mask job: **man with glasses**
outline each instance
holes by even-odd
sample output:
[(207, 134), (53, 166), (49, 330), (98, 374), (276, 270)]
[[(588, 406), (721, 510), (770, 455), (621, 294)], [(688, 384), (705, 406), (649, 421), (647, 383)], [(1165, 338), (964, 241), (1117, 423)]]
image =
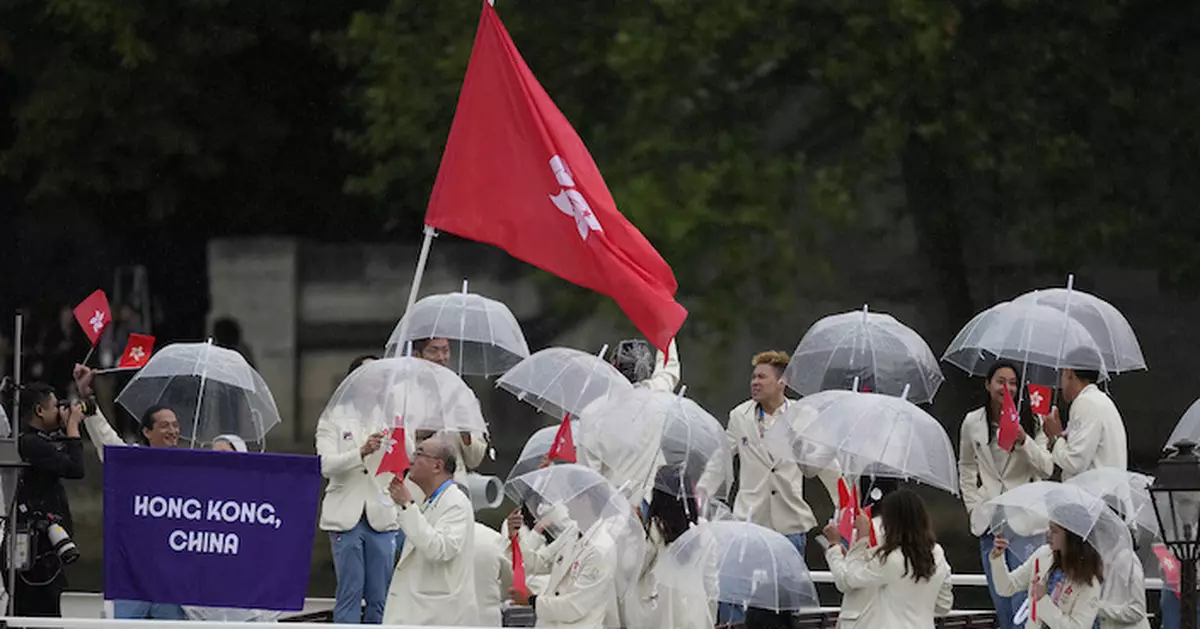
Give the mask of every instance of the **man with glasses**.
[(441, 434), (422, 441), (415, 449), (408, 477), (427, 498), (418, 503), (404, 482), (397, 478), (390, 483), (388, 489), (394, 503), (400, 528), (406, 535), (406, 542), (394, 572), (382, 621), (388, 625), (469, 626), (479, 623), (474, 584), (474, 513), (470, 499), (452, 480), (457, 465), (454, 449)]

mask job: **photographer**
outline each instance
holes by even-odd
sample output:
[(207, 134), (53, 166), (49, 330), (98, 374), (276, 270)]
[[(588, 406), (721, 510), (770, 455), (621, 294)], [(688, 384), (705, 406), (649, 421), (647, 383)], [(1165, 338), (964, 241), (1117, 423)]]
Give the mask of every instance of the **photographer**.
[(81, 404), (60, 403), (51, 387), (43, 384), (34, 384), (24, 388), (21, 398), (21, 416), (26, 425), (17, 441), (21, 459), (30, 465), (23, 470), (16, 491), (18, 530), (27, 528), (32, 531), (30, 566), (17, 574), (14, 602), (16, 616), (61, 617), (60, 597), (67, 584), (62, 566), (78, 558), (78, 551), (69, 540), (73, 530), (73, 523), (62, 478), (82, 479), (85, 473), (80, 427), (85, 413)]

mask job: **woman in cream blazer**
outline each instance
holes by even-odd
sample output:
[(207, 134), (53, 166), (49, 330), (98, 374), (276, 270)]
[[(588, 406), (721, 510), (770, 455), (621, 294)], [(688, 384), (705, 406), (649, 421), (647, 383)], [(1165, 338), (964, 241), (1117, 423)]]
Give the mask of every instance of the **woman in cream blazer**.
[(1010, 572), (1004, 558), (1008, 543), (1001, 535), (996, 537), (990, 558), (995, 587), (1001, 595), (1010, 596), (1019, 591), (1028, 590), (1036, 604), (1036, 619), (1030, 614), (1024, 626), (1028, 629), (1043, 627), (1050, 629), (1091, 629), (1099, 612), (1103, 569), (1103, 564), (1098, 552), (1078, 536), (1053, 523), (1047, 536), (1049, 543), (1041, 547), (1021, 565)]
[(927, 510), (918, 496), (907, 490), (897, 490), (882, 501), (881, 518), (888, 537), (875, 548), (869, 547), (870, 520), (861, 514), (856, 523), (856, 539), (844, 556), (839, 545), (833, 545), (826, 554), (836, 585), (843, 592), (869, 592), (870, 602), (856, 610), (839, 614), (838, 629), (866, 628), (877, 629), (933, 629), (935, 617), (947, 614), (953, 606), (953, 595), (950, 581), (951, 571), (943, 550), (936, 542)]
[[(1024, 484), (1049, 477), (1054, 469), (1046, 448), (1047, 438), (1030, 418), (1023, 422), (1022, 432), (1011, 452), (1006, 452), (996, 444), (997, 425), (1006, 386), (1014, 399), (1019, 399), (1021, 378), (1014, 364), (999, 360), (990, 368), (985, 381), (986, 400), (985, 405), (967, 414), (960, 428), (959, 477), (961, 494), (969, 516), (981, 505), (1007, 491)], [(1024, 603), (1024, 592), (1019, 592), (1015, 597), (1004, 597), (997, 593), (991, 576), (989, 556), (993, 548), (993, 538), (984, 519), (969, 517), (972, 534), (979, 537), (981, 564), (988, 579), (989, 589), (1001, 629), (1011, 629), (1013, 613)], [(1007, 554), (1007, 564), (1010, 569), (1018, 565), (1018, 559), (1010, 550)]]

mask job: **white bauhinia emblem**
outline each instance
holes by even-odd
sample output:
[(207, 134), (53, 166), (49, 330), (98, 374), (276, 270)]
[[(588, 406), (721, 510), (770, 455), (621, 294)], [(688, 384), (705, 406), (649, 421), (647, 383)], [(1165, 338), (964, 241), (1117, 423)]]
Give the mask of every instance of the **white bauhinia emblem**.
[(94, 332), (99, 332), (104, 325), (104, 320), (105, 316), (103, 311), (97, 309), (89, 321), (89, 323), (92, 327)]
[(602, 232), (602, 228), (594, 213), (581, 193), (576, 189), (572, 174), (564, 160), (560, 156), (556, 155), (551, 158), (549, 163), (558, 183), (562, 186), (560, 193), (549, 197), (558, 209), (566, 215), (574, 217), (581, 238), (586, 241), (591, 230)]
[(1042, 404), (1043, 398), (1040, 392), (1036, 390), (1030, 393), (1030, 402), (1032, 407), (1036, 408), (1040, 408)]
[(130, 357), (136, 362), (140, 363), (145, 356), (145, 352), (141, 346), (134, 346), (130, 351)]
[(1163, 567), (1165, 572), (1170, 572), (1174, 571), (1175, 567), (1175, 562), (1173, 559), (1167, 558), (1162, 561)]

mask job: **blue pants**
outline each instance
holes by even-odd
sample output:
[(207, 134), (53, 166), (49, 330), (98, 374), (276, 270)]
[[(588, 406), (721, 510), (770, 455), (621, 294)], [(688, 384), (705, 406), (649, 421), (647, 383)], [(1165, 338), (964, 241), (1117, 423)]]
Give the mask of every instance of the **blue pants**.
[(166, 620), (188, 620), (181, 606), (177, 604), (164, 604), (122, 599), (113, 599), (114, 617), (118, 619), (143, 619)]
[[(332, 551), (337, 582), (333, 623), (348, 624), (381, 624), (387, 593), (396, 563), (397, 537), (394, 531), (378, 532), (371, 528), (364, 517), (350, 531), (330, 533)], [(365, 597), (366, 603), (365, 614), (360, 606)]]
[[(989, 592), (997, 615), (997, 625), (999, 629), (1021, 629), (1014, 626), (1013, 621), (1014, 614), (1023, 604), (1028, 595), (1024, 592), (1020, 592), (1010, 597), (1003, 597), (997, 594), (994, 585), (989, 554), (993, 550), (994, 538), (991, 532), (979, 537), (981, 561), (987, 580)], [(1014, 554), (1012, 546), (1006, 552), (1006, 563), (1010, 570), (1020, 565), (1020, 559)], [(1009, 535), (1010, 544), (1016, 546), (1014, 537)]]
[[(1181, 601), (1169, 587), (1164, 586), (1160, 592), (1160, 607), (1161, 625), (1162, 629), (1179, 629), (1181, 624)], [(1200, 609), (1198, 609), (1197, 616), (1200, 623)]]
[[(745, 609), (740, 605), (724, 602), (718, 603), (718, 613), (717, 624), (739, 623), (745, 621)], [(785, 535), (793, 545), (799, 551), (801, 558), (805, 557), (807, 538), (807, 533), (798, 533)]]

